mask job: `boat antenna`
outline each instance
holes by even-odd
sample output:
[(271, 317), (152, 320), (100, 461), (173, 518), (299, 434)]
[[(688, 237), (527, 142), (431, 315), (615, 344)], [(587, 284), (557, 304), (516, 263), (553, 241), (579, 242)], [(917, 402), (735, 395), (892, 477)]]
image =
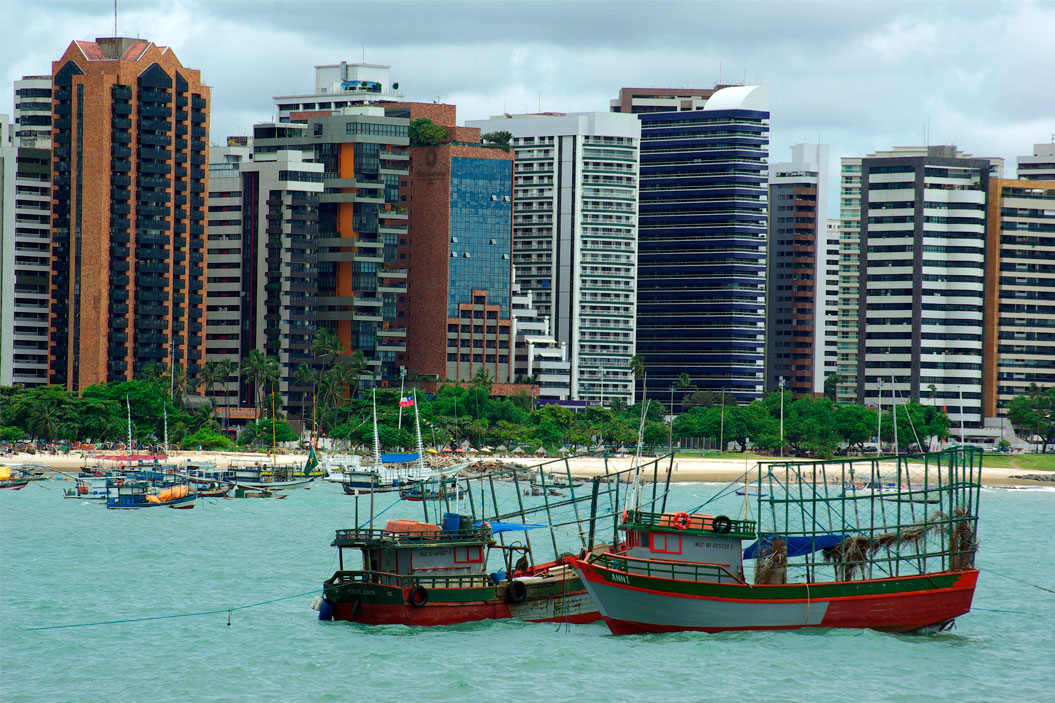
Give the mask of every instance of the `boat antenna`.
[(379, 469), (381, 467), (380, 446), (377, 421), (376, 398), (376, 388), (372, 390), (373, 396), (373, 419), (374, 441), (374, 449), (375, 469)]
[(168, 455), (169, 443), (168, 436), (167, 413), (167, 402), (163, 405), (164, 427), (164, 448), (166, 456)]
[(129, 461), (131, 461), (132, 451), (132, 428), (130, 410), (129, 394), (126, 394), (126, 407), (127, 411), (128, 433), (128, 445), (127, 449), (129, 457)]
[(418, 457), (419, 473), (419, 477), (423, 478), (426, 473), (426, 469), (424, 457), (424, 449), (422, 439), (420, 424), (420, 419), (415, 389), (413, 392), (414, 408), (415, 415), (416, 435)]
[(276, 440), (277, 436), (276, 431), (276, 423), (275, 400), (274, 383), (272, 383), (271, 401), (272, 407), (272, 415), (271, 419), (272, 431), (272, 457), (273, 467), (277, 469), (277, 444)]
[(641, 472), (640, 455), (641, 448), (643, 441), (643, 433), (647, 415), (647, 409), (651, 400), (646, 398), (642, 406), (636, 450), (633, 462), (634, 474), (632, 490), (626, 492), (625, 510), (636, 510), (640, 509), (640, 498), (642, 485), (640, 481)]

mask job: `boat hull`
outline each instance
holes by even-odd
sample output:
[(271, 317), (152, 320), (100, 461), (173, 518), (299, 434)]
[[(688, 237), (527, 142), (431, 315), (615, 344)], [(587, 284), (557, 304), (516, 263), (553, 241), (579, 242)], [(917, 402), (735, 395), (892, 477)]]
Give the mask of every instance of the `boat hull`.
[(804, 584), (760, 585), (707, 583), (649, 577), (612, 569), (579, 559), (574, 565), (613, 634), (653, 633), (694, 630), (709, 632), (736, 630), (779, 630), (811, 627), (872, 629), (896, 632), (912, 632), (942, 627), (970, 610), (978, 572), (974, 570), (862, 581)]
[(505, 597), (505, 586), (474, 588), (428, 589), (428, 602), (420, 606), (411, 604), (410, 589), (371, 583), (353, 583), (327, 587), (326, 598), (332, 606), (332, 619), (372, 625), (438, 626), (485, 620), (515, 619), (533, 622), (553, 622), (588, 623), (602, 619), (597, 607), (576, 578), (563, 582), (528, 585), (526, 598), (517, 604)]
[(128, 502), (122, 503), (110, 498), (106, 504), (107, 509), (118, 510), (127, 510), (168, 507), (178, 509), (191, 509), (195, 506), (196, 494), (188, 494), (187, 496), (160, 503), (153, 503), (145, 501), (141, 502)]

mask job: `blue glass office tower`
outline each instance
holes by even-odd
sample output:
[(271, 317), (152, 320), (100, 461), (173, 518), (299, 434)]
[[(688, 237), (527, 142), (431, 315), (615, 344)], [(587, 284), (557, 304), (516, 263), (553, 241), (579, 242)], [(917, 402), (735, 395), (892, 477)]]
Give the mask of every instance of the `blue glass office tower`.
[(625, 89), (619, 100), (611, 102), (613, 111), (637, 112), (642, 124), (639, 213), (637, 316), (637, 353), (645, 362), (648, 396), (667, 404), (672, 397), (677, 412), (685, 390), (670, 391), (684, 372), (699, 390), (728, 391), (745, 403), (763, 394), (767, 206), (768, 102), (764, 86), (733, 86), (715, 90), (669, 91)]

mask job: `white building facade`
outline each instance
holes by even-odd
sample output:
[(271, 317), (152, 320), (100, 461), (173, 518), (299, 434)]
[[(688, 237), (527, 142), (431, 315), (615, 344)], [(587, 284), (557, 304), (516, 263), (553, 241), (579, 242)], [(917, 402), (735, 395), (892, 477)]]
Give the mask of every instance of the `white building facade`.
[(637, 197), (641, 125), (636, 115), (608, 113), (575, 113), (571, 114), (515, 115), (467, 122), (467, 126), (480, 128), (484, 134), (503, 130), (512, 134), (511, 146), (515, 150), (513, 260), (516, 277), (524, 291), (530, 291), (539, 314), (550, 319), (552, 337), (567, 346), (570, 365), (571, 399), (603, 404), (617, 398), (633, 403), (634, 383), (629, 361), (635, 352), (636, 324)]

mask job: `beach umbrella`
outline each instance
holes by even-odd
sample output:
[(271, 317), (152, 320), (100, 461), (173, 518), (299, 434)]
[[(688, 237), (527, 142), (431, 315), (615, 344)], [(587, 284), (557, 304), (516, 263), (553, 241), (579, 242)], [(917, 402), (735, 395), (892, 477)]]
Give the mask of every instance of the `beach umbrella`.
[(560, 451), (559, 449), (559, 454), (566, 456), (571, 453), (567, 447), (561, 447)]
[(504, 453), (509, 452), (508, 448), (504, 445), (500, 445), (494, 449), (495, 452)]
[(491, 453), (492, 451), (491, 449), (487, 447), (484, 447), (479, 450), (479, 451), (483, 453)]
[(620, 446), (617, 450), (618, 455), (619, 454), (626, 454), (628, 450), (625, 446)]
[(544, 447), (539, 447), (535, 452), (536, 457), (537, 456), (546, 456), (549, 454), (548, 453)]
[(436, 449), (432, 448), (430, 448), (426, 450), (426, 453), (432, 454), (436, 454), (438, 453)]
[(588, 449), (585, 447), (578, 447), (575, 452), (575, 454), (580, 455), (588, 453)]
[(522, 447), (518, 446), (512, 450), (513, 455), (514, 454), (523, 454), (526, 452), (525, 451)]

